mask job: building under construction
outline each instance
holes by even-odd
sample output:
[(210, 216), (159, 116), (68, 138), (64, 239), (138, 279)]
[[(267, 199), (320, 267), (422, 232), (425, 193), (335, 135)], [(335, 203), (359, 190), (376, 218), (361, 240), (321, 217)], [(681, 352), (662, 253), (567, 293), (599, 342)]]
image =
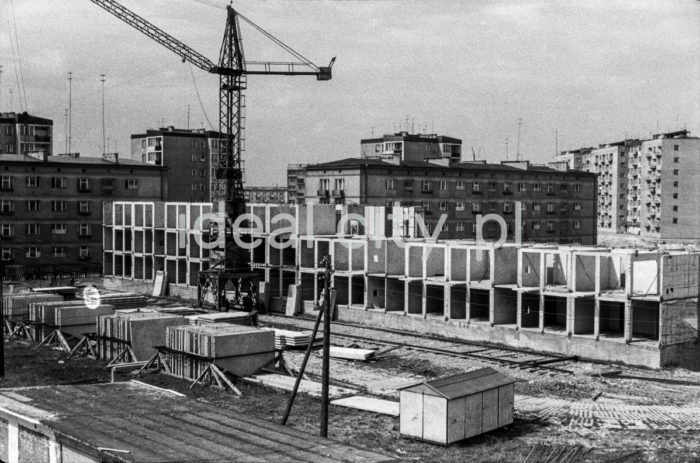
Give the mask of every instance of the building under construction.
[[(322, 296), (322, 257), (330, 254), (333, 271), (332, 282), (339, 319), (454, 337), (655, 368), (677, 365), (698, 369), (700, 364), (697, 354), (698, 339), (700, 252), (681, 250), (612, 249), (604, 247), (478, 243), (470, 240), (432, 240), (414, 237), (419, 220), (411, 209), (361, 206), (349, 211), (346, 206), (262, 205), (248, 205), (255, 227), (237, 231), (253, 244), (251, 266), (265, 272), (264, 292), (268, 310), (283, 312), (289, 289), (295, 286), (301, 297), (300, 310), (310, 310)], [(200, 246), (202, 215), (212, 210), (210, 204), (116, 202), (105, 205), (104, 246), (104, 272), (112, 285), (150, 293), (155, 270), (165, 270), (169, 294), (196, 299), (198, 273), (207, 268), (208, 251)]]

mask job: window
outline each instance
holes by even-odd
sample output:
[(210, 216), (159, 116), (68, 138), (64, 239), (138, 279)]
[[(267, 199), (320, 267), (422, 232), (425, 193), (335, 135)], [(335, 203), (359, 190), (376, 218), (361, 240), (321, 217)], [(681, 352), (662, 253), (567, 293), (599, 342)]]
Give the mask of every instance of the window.
[[(191, 185), (191, 190), (193, 191), (197, 191), (198, 187), (197, 189), (197, 185), (198, 184), (194, 183), (192, 184)], [(246, 192), (247, 196), (249, 192), (247, 190)]]
[(673, 162), (675, 163), (679, 163), (679, 157), (674, 157), (673, 160), (674, 158)]
[(535, 212), (540, 212), (540, 204), (536, 202), (532, 204), (532, 211)]
[(430, 212), (430, 202), (425, 201), (421, 203), (423, 207), (425, 212), (428, 213)]
[(198, 157), (196, 153), (192, 153), (191, 156), (191, 162), (193, 162), (193, 163), (198, 161)]
[(459, 232), (464, 232), (465, 229), (464, 222), (457, 222), (456, 225), (456, 231)]
[(678, 181), (674, 181), (673, 184), (674, 187), (678, 187), (679, 186), (679, 182)]
[(447, 202), (445, 201), (440, 201), (439, 207), (440, 211), (447, 211)]
[(440, 181), (440, 190), (443, 191), (448, 191), (448, 182), (446, 181)]
[(39, 248), (37, 247), (28, 247), (26, 253), (26, 258), (31, 259), (36, 259), (41, 257), (41, 253)]
[(38, 212), (40, 209), (40, 201), (38, 200), (28, 200), (27, 203), (27, 211), (30, 212)]
[(10, 214), (14, 212), (15, 209), (14, 204), (14, 200), (1, 200), (0, 203), (0, 213), (6, 214)]
[(13, 250), (10, 248), (2, 248), (0, 251), (0, 260), (7, 261), (13, 259), (14, 255)]
[(67, 186), (67, 179), (64, 177), (52, 177), (51, 180), (51, 188), (54, 189), (65, 189)]
[(40, 225), (38, 224), (27, 224), (27, 234), (30, 235), (35, 235), (40, 234)]
[(540, 222), (538, 221), (533, 221), (531, 225), (533, 230), (540, 230)]
[[(560, 190), (563, 191), (567, 191), (568, 189), (568, 184), (564, 183), (560, 184)], [(619, 174), (622, 176), (623, 176), (623, 174)]]
[(533, 191), (536, 192), (540, 192), (541, 190), (541, 185), (539, 184), (533, 184)]
[(53, 247), (52, 253), (53, 257), (66, 257), (65, 248), (63, 247)]
[(87, 246), (80, 246), (79, 251), (79, 257), (82, 259), (86, 259), (90, 257), (90, 248)]
[(619, 207), (620, 210), (624, 210), (625, 209), (625, 205), (621, 204)]
[(518, 191), (521, 192), (526, 192), (527, 190), (527, 184), (523, 183), (519, 183), (518, 186)]
[(679, 169), (673, 169), (673, 175), (678, 175), (679, 173)]
[(549, 232), (553, 232), (554, 230), (554, 222), (550, 221), (549, 220), (546, 224), (546, 231)]
[(85, 192), (90, 191), (90, 179), (86, 178), (80, 178), (78, 182), (78, 190), (82, 192)]
[(554, 194), (554, 185), (552, 184), (547, 184), (547, 194), (550, 195)]
[(547, 202), (547, 213), (553, 213), (555, 212), (554, 207), (554, 203), (549, 202), (548, 204)]
[(14, 188), (14, 177), (10, 176), (2, 176), (0, 182), (0, 189), (3, 190), (13, 190)]
[(142, 148), (146, 148), (146, 139), (142, 139), (141, 142), (141, 146)]
[(13, 237), (14, 235), (14, 225), (12, 224), (7, 224), (3, 223), (5, 224), (0, 224), (0, 236), (5, 237)]
[(678, 144), (674, 144), (674, 151), (678, 151), (679, 150), (679, 146)]
[(51, 233), (54, 234), (66, 234), (67, 229), (66, 224), (52, 224), (52, 229)]
[(432, 188), (431, 181), (429, 180), (423, 180), (422, 183), (422, 192), (432, 192)]
[(495, 211), (497, 206), (497, 203), (495, 202), (489, 202), (489, 210), (491, 211)]
[(581, 211), (581, 203), (579, 202), (574, 202), (574, 211)]
[(481, 193), (481, 188), (480, 186), (481, 184), (477, 182), (474, 182), (472, 186), (472, 192), (475, 193)]
[(461, 191), (465, 190), (465, 182), (463, 181), (457, 181), (456, 184), (456, 190)]
[(495, 192), (496, 190), (496, 182), (489, 182), (488, 186), (489, 192)]
[(679, 195), (678, 193), (673, 193), (673, 199), (678, 199)]
[(66, 210), (66, 201), (54, 200), (52, 202), (52, 211), (55, 212), (65, 212)]
[(679, 223), (678, 222), (678, 218), (673, 217), (675, 218), (672, 219), (672, 223), (675, 224)]
[(472, 234), (475, 234), (477, 230), (477, 227), (475, 222), (474, 221), (471, 225)]
[(342, 178), (338, 179), (335, 179), (334, 182), (334, 190), (339, 191), (344, 191), (344, 179)]
[(447, 222), (443, 222), (443, 223), (442, 227), (441, 232), (448, 232), (449, 230), (449, 226)]
[(329, 189), (330, 191), (330, 180), (328, 179), (319, 179), (319, 190), (322, 192), (327, 192)]
[(78, 209), (80, 214), (90, 214), (91, 210), (89, 201), (79, 201), (79, 207)]
[(126, 179), (125, 182), (125, 188), (131, 190), (138, 189), (138, 179), (132, 179)]
[(472, 211), (475, 212), (480, 212), (481, 210), (481, 204), (477, 202), (473, 202), (475, 203), (472, 203)]
[(79, 227), (79, 236), (90, 236), (91, 234), (91, 224), (80, 224)]
[(38, 187), (40, 182), (40, 178), (36, 176), (27, 176), (25, 180), (25, 186), (28, 188), (36, 188)]
[(508, 182), (507, 182), (503, 184), (503, 193), (506, 194), (511, 194), (512, 192), (512, 183)]
[(503, 204), (503, 211), (505, 214), (509, 214), (512, 213), (512, 203), (508, 202), (507, 202)]
[(394, 190), (396, 189), (395, 180), (396, 179), (386, 179), (385, 186), (386, 190)]
[(673, 211), (677, 211), (676, 212), (678, 211), (678, 206), (676, 205), (673, 206)]
[(456, 211), (464, 211), (465, 209), (465, 202), (463, 201), (457, 201), (456, 204)]

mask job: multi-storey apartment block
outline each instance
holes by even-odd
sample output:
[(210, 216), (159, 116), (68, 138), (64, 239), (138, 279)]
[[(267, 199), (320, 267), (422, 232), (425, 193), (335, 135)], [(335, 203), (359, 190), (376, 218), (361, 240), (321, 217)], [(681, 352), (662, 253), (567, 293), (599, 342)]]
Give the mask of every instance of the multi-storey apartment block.
[(598, 230), (619, 233), (625, 232), (664, 239), (700, 239), (700, 212), (697, 199), (700, 195), (700, 139), (691, 136), (687, 130), (653, 135), (649, 140), (627, 140), (602, 145), (598, 148), (562, 152), (550, 166), (556, 168), (565, 166), (595, 173), (598, 178)]
[(579, 171), (563, 171), (543, 166), (532, 165), (526, 161), (489, 164), (482, 162), (455, 163), (449, 166), (422, 161), (391, 162), (375, 159), (350, 158), (331, 162), (306, 166), (304, 196), (307, 204), (343, 204), (421, 206), (427, 233), (432, 236), (436, 233), (441, 238), (477, 238), (477, 216), (481, 214), (491, 219), (483, 225), (484, 238), (499, 238), (502, 227), (507, 229), (508, 239), (525, 241), (596, 244), (596, 175)]
[(294, 204), (303, 204), (305, 201), (304, 197), (306, 168), (307, 164), (289, 164), (287, 168), (287, 198), (289, 203)]
[(422, 161), (430, 159), (441, 159), (451, 162), (459, 162), (462, 154), (462, 143), (460, 139), (434, 134), (410, 134), (406, 131), (393, 134), (387, 134), (379, 138), (361, 139), (361, 157), (376, 159), (395, 159), (399, 161)]
[(30, 115), (25, 112), (20, 114), (16, 113), (4, 113), (0, 114), (0, 153), (11, 154), (44, 153), (51, 156), (53, 152), (53, 122), (52, 120)]
[(0, 257), (6, 264), (49, 271), (52, 267), (66, 270), (100, 265), (102, 257), (102, 202), (106, 200), (150, 198), (156, 200), (165, 198), (167, 193), (167, 177), (165, 168), (128, 160), (121, 160), (114, 156), (108, 160), (103, 158), (41, 155), (33, 156), (0, 154)]
[(158, 166), (168, 167), (169, 197), (172, 201), (213, 201), (217, 197), (220, 187), (220, 183), (216, 178), (216, 170), (219, 165), (219, 133), (198, 129), (178, 129), (171, 126), (157, 130), (149, 129), (143, 134), (135, 134), (131, 136), (131, 159)]

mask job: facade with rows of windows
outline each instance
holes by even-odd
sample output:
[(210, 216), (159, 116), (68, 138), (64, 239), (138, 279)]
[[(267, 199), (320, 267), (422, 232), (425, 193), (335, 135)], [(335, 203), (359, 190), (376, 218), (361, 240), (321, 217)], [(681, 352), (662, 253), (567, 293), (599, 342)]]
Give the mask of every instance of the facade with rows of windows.
[(700, 208), (698, 202), (700, 195), (700, 138), (691, 136), (687, 130), (657, 134), (646, 140), (629, 140), (601, 145), (595, 149), (585, 149), (561, 153), (551, 166), (563, 165), (595, 173), (598, 178), (598, 228), (602, 231), (638, 234), (645, 236), (664, 239), (700, 239)]
[(44, 153), (48, 155), (52, 154), (53, 146), (53, 121), (49, 119), (33, 116), (27, 113), (11, 113), (0, 113), (0, 154), (13, 154)]
[(125, 200), (164, 200), (167, 195), (167, 169), (115, 157), (108, 159), (89, 157), (0, 154), (0, 257), (7, 266), (37, 267), (69, 269), (100, 265), (102, 257), (102, 201)]
[(331, 162), (305, 166), (305, 203), (316, 204), (344, 204), (421, 206), (427, 233), (442, 239), (477, 239), (477, 219), (489, 219), (483, 226), (483, 239), (498, 239), (503, 228), (507, 229), (508, 240), (520, 239), (524, 242), (539, 242), (596, 244), (596, 176), (590, 173), (532, 165), (526, 161), (489, 164), (482, 162), (462, 162), (447, 166), (426, 162), (408, 162), (393, 163), (375, 159), (350, 158)]
[(222, 183), (216, 179), (216, 170), (219, 166), (219, 132), (200, 129), (179, 129), (172, 126), (158, 129), (149, 129), (144, 133), (131, 135), (131, 156), (132, 160), (168, 168), (169, 195), (171, 201), (184, 202), (205, 202), (212, 201), (221, 196)]

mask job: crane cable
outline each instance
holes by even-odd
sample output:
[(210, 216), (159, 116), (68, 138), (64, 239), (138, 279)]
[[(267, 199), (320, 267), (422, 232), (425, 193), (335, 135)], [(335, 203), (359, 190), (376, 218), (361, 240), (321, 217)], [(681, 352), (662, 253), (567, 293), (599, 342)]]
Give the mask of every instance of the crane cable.
[(209, 126), (211, 130), (215, 130), (210, 121), (207, 114), (202, 101), (196, 82), (194, 73), (192, 67), (191, 63), (187, 62), (189, 67), (193, 85), (195, 90), (196, 94), (200, 107)]

